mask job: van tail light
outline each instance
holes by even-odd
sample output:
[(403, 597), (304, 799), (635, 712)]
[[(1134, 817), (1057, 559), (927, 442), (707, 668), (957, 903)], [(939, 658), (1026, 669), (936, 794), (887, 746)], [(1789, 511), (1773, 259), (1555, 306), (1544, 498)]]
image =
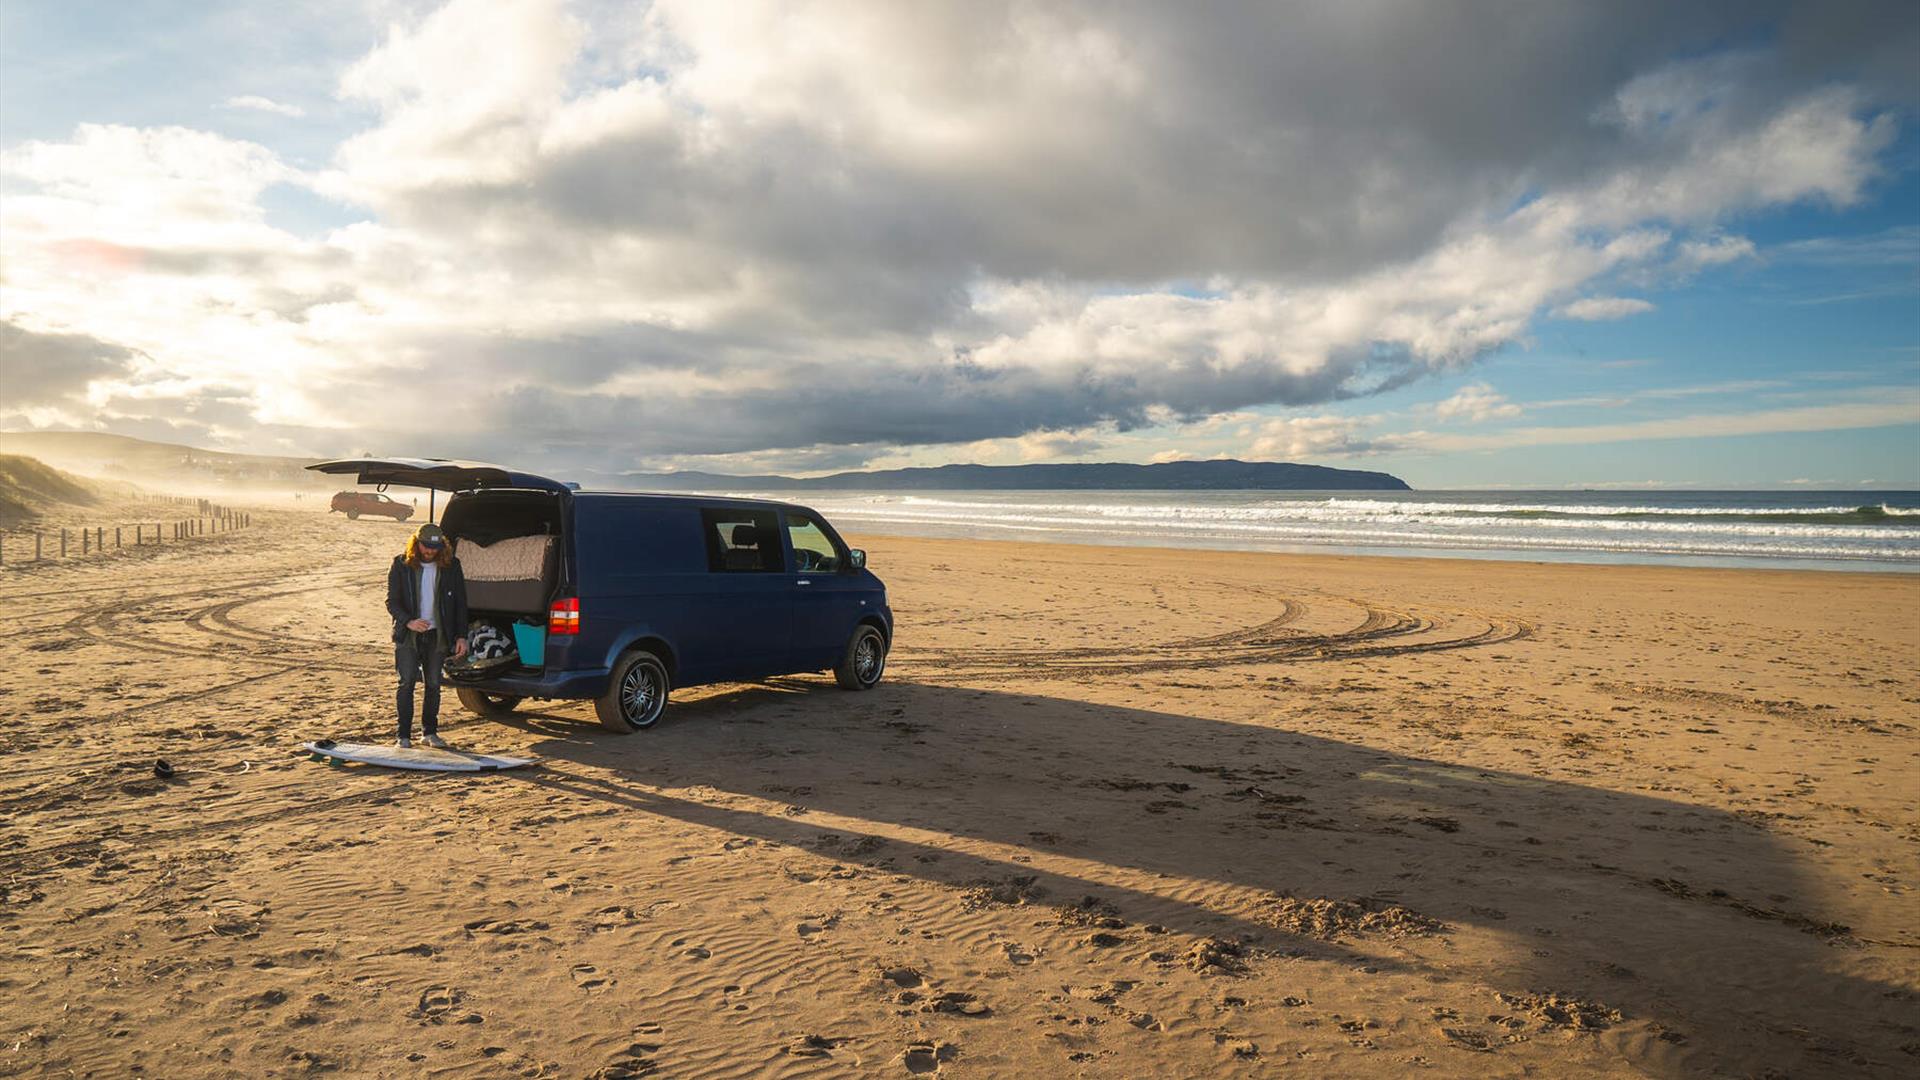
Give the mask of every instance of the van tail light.
[(548, 635), (577, 635), (580, 631), (580, 611), (578, 598), (566, 598), (554, 601), (550, 607), (547, 631)]

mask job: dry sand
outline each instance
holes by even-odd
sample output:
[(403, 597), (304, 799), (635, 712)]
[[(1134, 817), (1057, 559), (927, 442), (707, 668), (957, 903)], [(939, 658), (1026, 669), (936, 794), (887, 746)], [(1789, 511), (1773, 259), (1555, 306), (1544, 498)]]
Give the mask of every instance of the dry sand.
[(448, 735), (468, 748), (540, 754), (541, 769), (474, 778), (326, 767), (290, 753), (302, 738), (386, 738), (390, 695), (380, 584), (406, 527), (282, 510), (228, 538), (0, 575), (11, 660), (0, 676), (0, 1073), (93, 1075), (654, 1076), (1149, 1076), (1912, 1075), (1920, 1066), (1919, 577), (1236, 554), (869, 538), (873, 567), (888, 580), (901, 631), (887, 682), (863, 695), (812, 676), (686, 691), (650, 733), (606, 735), (579, 702), (530, 706), (509, 724), (468, 719), (448, 697)]

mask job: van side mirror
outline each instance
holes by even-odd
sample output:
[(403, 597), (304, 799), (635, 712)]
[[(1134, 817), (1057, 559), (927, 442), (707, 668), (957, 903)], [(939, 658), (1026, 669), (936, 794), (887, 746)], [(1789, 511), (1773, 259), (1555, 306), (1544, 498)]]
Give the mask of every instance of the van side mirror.
[(849, 554), (849, 564), (851, 569), (856, 571), (865, 569), (866, 565), (866, 552), (862, 549), (850, 549)]

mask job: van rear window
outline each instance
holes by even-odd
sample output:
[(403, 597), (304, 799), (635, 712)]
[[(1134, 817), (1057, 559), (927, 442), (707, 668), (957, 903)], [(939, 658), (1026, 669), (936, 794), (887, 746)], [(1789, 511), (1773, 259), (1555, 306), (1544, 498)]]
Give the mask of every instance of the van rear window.
[(702, 513), (711, 571), (720, 572), (776, 572), (783, 569), (783, 555), (775, 515), (772, 511), (724, 509), (704, 509)]

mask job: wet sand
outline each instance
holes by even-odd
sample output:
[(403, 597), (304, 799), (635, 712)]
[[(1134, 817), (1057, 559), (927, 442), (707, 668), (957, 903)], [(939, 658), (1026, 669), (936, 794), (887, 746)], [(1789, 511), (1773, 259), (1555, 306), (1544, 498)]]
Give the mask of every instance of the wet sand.
[(301, 739), (387, 738), (391, 697), (381, 586), (406, 526), (282, 510), (258, 513), (254, 530), (93, 560), (0, 572), (14, 660), (0, 675), (0, 1073), (159, 1076), (1007, 1076), (1907, 1076), (1920, 1064), (1920, 577), (1326, 557), (868, 538), (901, 626), (886, 682), (859, 695), (816, 675), (685, 691), (651, 732), (605, 734), (582, 703), (530, 703), (504, 724), (467, 718), (448, 695), (445, 734), (468, 749), (539, 754), (542, 767), (513, 775), (446, 776), (324, 766), (291, 752)]

